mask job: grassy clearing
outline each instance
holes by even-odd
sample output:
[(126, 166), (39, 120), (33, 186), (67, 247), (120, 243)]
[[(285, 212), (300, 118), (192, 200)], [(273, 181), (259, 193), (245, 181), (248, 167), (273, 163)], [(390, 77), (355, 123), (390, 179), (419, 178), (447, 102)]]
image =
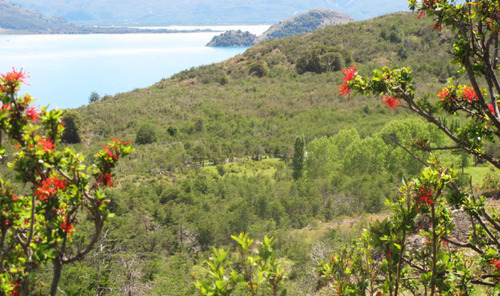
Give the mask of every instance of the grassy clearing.
[(480, 185), (483, 183), (483, 179), (484, 175), (490, 171), (490, 168), (488, 167), (476, 166), (474, 167), (468, 167), (464, 169), (464, 172), (468, 174), (472, 177), (472, 183), (475, 184)]
[(258, 161), (248, 160), (229, 163), (217, 166), (208, 166), (204, 168), (205, 170), (220, 174), (221, 169), (224, 173), (222, 174), (233, 174), (239, 177), (249, 177), (262, 176), (268, 178), (272, 178), (275, 174), (279, 166), (285, 165), (279, 158), (268, 158)]

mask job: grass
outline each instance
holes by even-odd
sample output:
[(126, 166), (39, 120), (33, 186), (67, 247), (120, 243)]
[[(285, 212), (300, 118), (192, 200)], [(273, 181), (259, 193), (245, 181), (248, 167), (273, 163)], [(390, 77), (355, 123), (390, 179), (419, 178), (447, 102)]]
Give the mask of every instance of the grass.
[[(247, 160), (228, 163), (222, 165), (225, 172), (225, 174), (234, 174), (240, 177), (244, 176), (249, 177), (262, 176), (268, 178), (272, 178), (275, 174), (277, 170), (277, 167), (283, 165), (283, 162), (278, 158), (268, 158), (258, 161)], [(217, 166), (205, 166), (204, 170), (216, 173), (218, 169), (217, 170)]]
[(481, 185), (483, 182), (483, 178), (486, 173), (490, 171), (490, 169), (489, 167), (477, 166), (472, 166), (464, 169), (464, 172), (468, 174), (472, 177), (472, 183), (475, 184)]

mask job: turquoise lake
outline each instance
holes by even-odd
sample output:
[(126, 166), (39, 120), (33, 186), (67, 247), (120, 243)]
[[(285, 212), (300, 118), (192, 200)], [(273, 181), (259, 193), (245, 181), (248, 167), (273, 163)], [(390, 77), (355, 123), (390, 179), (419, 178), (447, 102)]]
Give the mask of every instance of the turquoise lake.
[[(219, 62), (244, 52), (248, 48), (214, 48), (204, 46), (214, 37), (222, 32), (199, 32), (195, 33), (145, 34), (103, 34), (79, 35), (0, 35), (0, 73), (8, 72), (14, 67), (18, 69), (22, 68), (30, 74), (29, 86), (23, 86), (23, 93), (27, 92), (37, 99), (35, 105), (65, 108), (74, 108), (87, 104), (90, 94), (95, 91), (101, 96), (115, 94), (149, 86), (180, 71), (194, 67)], [(208, 27), (215, 30), (239, 29), (257, 34), (264, 32), (270, 26), (226, 26), (224, 27)], [(176, 27), (173, 29), (203, 29), (207, 27)]]

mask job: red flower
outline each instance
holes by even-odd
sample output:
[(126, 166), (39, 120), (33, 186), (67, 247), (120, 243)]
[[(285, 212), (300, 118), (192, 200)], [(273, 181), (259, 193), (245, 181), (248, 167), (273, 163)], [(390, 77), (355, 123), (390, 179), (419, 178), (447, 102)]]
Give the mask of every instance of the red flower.
[(26, 115), (31, 118), (32, 121), (37, 122), (37, 119), (41, 112), (39, 112), (38, 108), (33, 106), (29, 106), (27, 110), (26, 111)]
[(413, 197), (418, 197), (417, 203), (422, 204), (420, 203), (431, 205), (435, 202), (432, 200), (432, 196), (434, 192), (432, 190), (426, 191), (428, 190), (424, 188), (420, 188), (420, 194), (413, 195), (415, 196)]
[(493, 112), (494, 114), (494, 109), (493, 104), (488, 104), (488, 108), (492, 114)]
[(348, 96), (348, 100), (350, 100), (350, 90), (347, 84), (347, 81), (345, 81), (337, 88), (339, 88), (338, 92), (340, 96), (345, 97), (346, 95)]
[(445, 101), (449, 98), (448, 97), (450, 94), (447, 87), (443, 87), (441, 92), (439, 92), (437, 96), (442, 100), (440, 101)]
[(354, 78), (356, 74), (355, 73), (356, 68), (360, 65), (358, 64), (359, 65), (349, 67), (346, 71), (346, 69), (341, 69), (341, 70), (346, 76), (340, 80), (350, 81)]
[(495, 268), (498, 269), (496, 270), (500, 272), (500, 260), (496, 260), (492, 259), (491, 262), (491, 263), (495, 265)]
[(387, 254), (388, 258), (391, 258), (392, 254), (391, 255), (391, 251), (389, 251), (388, 256)]
[(466, 101), (472, 102), (478, 99), (478, 97), (475, 91), (472, 87), (473, 86), (468, 87), (466, 86), (462, 91), (463, 96), (468, 100)]
[(53, 149), (55, 146), (55, 145), (50, 138), (48, 140), (42, 137), (41, 136), (38, 143), (38, 147), (42, 148), (43, 150), (47, 152), (53, 150)]
[(2, 103), (2, 110), (3, 112), (10, 111), (12, 109), (10, 104), (8, 104)]
[(0, 75), (0, 79), (5, 80), (7, 84), (23, 83), (27, 85), (30, 85), (24, 80), (30, 77), (27, 72), (23, 72), (21, 67), (20, 71), (16, 71), (14, 67), (13, 67), (11, 72), (10, 72), (6, 74), (2, 74)]
[(110, 149), (109, 145), (104, 146), (103, 144), (100, 145), (107, 151), (107, 155), (112, 158), (116, 160), (118, 159), (118, 156), (114, 154), (110, 151)]
[(48, 196), (52, 196), (59, 190), (63, 190), (66, 186), (66, 180), (57, 178), (58, 176), (56, 175), (53, 177), (42, 180), (35, 193), (35, 194), (41, 201), (46, 200), (47, 200)]
[(111, 138), (114, 142), (118, 144), (119, 143), (121, 143), (123, 145), (127, 145), (133, 142), (133, 140), (125, 142), (123, 142), (123, 137), (119, 140), (117, 140), (112, 137)]
[(61, 228), (66, 231), (67, 234), (72, 235), (73, 229), (74, 231), (74, 226), (70, 223), (69, 222), (67, 218), (66, 218), (64, 222), (61, 224)]
[(342, 78), (343, 82), (339, 87), (339, 92), (338, 90), (339, 95), (344, 96), (348, 95), (348, 101), (350, 98), (350, 89), (348, 85), (348, 82), (353, 79), (356, 75), (355, 71), (356, 69), (359, 65), (354, 66), (350, 67), (346, 70), (347, 69), (341, 69), (342, 71), (346, 76)]
[(114, 184), (112, 179), (112, 174), (102, 174), (100, 178), (99, 177), (99, 182), (103, 184), (104, 186), (108, 186), (112, 187)]
[(430, 27), (434, 30), (439, 29), (440, 32), (442, 30), (441, 25), (439, 22), (437, 22), (432, 26)]
[(382, 95), (383, 99), (384, 97), (384, 101), (385, 102), (381, 103), (386, 105), (386, 107), (390, 107), (393, 111), (396, 106), (400, 105), (400, 100), (399, 98), (395, 98), (391, 96), (387, 95)]

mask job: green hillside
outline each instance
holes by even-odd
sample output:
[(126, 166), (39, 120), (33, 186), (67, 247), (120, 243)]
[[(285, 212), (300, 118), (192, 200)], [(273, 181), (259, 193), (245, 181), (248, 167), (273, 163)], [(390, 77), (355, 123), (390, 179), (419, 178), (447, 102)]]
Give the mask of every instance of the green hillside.
[[(420, 91), (438, 87), (450, 77), (456, 76), (457, 69), (447, 63), (446, 44), (450, 43), (452, 32), (430, 30), (430, 20), (418, 21), (415, 14), (397, 13), (366, 21), (333, 26), (304, 35), (263, 42), (230, 60), (181, 72), (150, 87), (101, 99), (76, 110), (83, 118), (82, 143), (73, 146), (90, 154), (111, 136), (135, 139), (135, 152), (118, 166), (114, 189), (109, 191), (111, 211), (116, 215), (109, 221), (107, 234), (90, 260), (66, 267), (60, 288), (69, 295), (121, 294), (148, 295), (197, 295), (193, 282), (209, 273), (203, 262), (210, 256), (210, 246), (236, 248), (229, 235), (247, 231), (259, 241), (266, 235), (277, 238), (276, 248), (288, 275), (287, 283), (290, 296), (314, 292), (316, 280), (310, 271), (333, 250), (353, 239), (362, 227), (359, 223), (340, 227), (342, 218), (384, 211), (383, 201), (399, 186), (402, 178), (414, 176), (423, 166), (391, 142), (392, 134), (400, 140), (429, 135), (436, 143), (443, 144), (447, 140), (431, 126), (403, 109), (391, 110), (382, 105), (380, 98), (359, 98), (348, 100), (339, 96), (337, 86), (343, 74), (339, 69), (358, 64), (359, 71), (368, 72), (373, 68), (404, 63), (414, 68)], [(443, 152), (441, 156), (447, 164), (458, 167), (464, 163), (462, 155)], [(298, 167), (295, 153), (303, 140), (307, 158)], [(82, 217), (77, 227), (84, 230), (86, 223)], [(82, 235), (76, 241), (88, 239)]]

